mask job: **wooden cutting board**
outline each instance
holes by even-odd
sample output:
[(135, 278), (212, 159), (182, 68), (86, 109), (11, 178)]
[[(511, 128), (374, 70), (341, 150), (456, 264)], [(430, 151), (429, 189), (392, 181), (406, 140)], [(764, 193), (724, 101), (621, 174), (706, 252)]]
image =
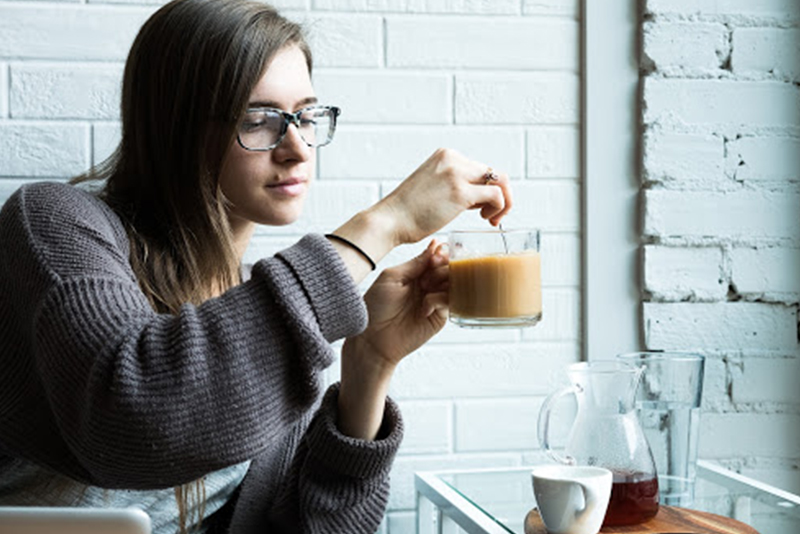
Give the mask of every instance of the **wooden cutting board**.
[[(656, 516), (641, 525), (606, 527), (601, 530), (600, 534), (649, 534), (662, 533), (677, 534), (681, 533), (692, 534), (759, 534), (755, 529), (739, 521), (715, 514), (683, 508), (661, 505)], [(525, 521), (525, 534), (548, 534), (536, 509), (532, 509), (527, 515)]]

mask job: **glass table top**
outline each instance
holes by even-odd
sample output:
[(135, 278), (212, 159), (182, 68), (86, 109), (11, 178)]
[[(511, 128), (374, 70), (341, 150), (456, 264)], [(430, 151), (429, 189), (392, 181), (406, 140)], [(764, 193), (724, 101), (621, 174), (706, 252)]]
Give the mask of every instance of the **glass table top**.
[[(429, 498), (436, 497), (437, 505), (444, 508), (447, 515), (455, 512), (463, 518), (493, 523), (492, 528), (487, 530), (477, 528), (472, 531), (492, 531), (524, 534), (524, 521), (527, 514), (535, 506), (530, 475), (530, 467), (453, 471), (417, 474), (417, 490), (420, 496)], [(800, 534), (800, 496), (785, 492), (753, 479), (739, 475), (708, 462), (700, 461), (698, 465), (698, 478), (694, 501), (691, 508), (733, 518), (752, 526), (761, 534)]]

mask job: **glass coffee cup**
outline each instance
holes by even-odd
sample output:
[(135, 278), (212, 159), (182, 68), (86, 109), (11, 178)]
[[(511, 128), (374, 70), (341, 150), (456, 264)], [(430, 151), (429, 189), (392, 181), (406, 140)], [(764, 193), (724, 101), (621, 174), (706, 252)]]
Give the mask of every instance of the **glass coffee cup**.
[(539, 247), (540, 243), (540, 232), (536, 229), (510, 229), (506, 230), (455, 230), (449, 233), (448, 245), (450, 257), (449, 268), (449, 292), (450, 320), (461, 327), (499, 327), (516, 328), (536, 325), (542, 317), (541, 266)]

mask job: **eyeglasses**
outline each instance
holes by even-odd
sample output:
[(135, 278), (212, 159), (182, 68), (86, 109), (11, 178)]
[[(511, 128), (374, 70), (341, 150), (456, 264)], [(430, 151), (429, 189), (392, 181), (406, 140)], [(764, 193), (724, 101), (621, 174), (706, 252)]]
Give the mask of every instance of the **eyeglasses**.
[(336, 126), (336, 121), (341, 109), (331, 106), (312, 106), (300, 110), (294, 113), (289, 113), (278, 109), (265, 107), (248, 109), (238, 131), (237, 140), (244, 149), (254, 151), (268, 151), (278, 146), (285, 136), (291, 123), (295, 125), (302, 140), (310, 147), (318, 147), (326, 145), (332, 141)]

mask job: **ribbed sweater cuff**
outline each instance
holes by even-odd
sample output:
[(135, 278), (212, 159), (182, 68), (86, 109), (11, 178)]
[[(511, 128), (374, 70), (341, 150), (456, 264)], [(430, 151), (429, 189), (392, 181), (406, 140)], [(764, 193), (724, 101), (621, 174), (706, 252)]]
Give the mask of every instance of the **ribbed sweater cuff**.
[(340, 432), (337, 425), (339, 382), (329, 388), (324, 397), (321, 406), (307, 432), (307, 440), (311, 455), (318, 461), (334, 471), (353, 478), (364, 479), (386, 476), (391, 469), (392, 463), (402, 441), (403, 433), (403, 423), (399, 408), (394, 401), (387, 397), (383, 420), (378, 439), (370, 441), (349, 437)]
[(322, 235), (310, 234), (304, 237), (295, 245), (282, 251), (277, 255), (289, 264), (300, 280), (318, 319), (321, 331), (326, 340), (330, 342), (360, 333), (366, 327), (367, 321), (366, 309), (362, 296), (336, 250)]

